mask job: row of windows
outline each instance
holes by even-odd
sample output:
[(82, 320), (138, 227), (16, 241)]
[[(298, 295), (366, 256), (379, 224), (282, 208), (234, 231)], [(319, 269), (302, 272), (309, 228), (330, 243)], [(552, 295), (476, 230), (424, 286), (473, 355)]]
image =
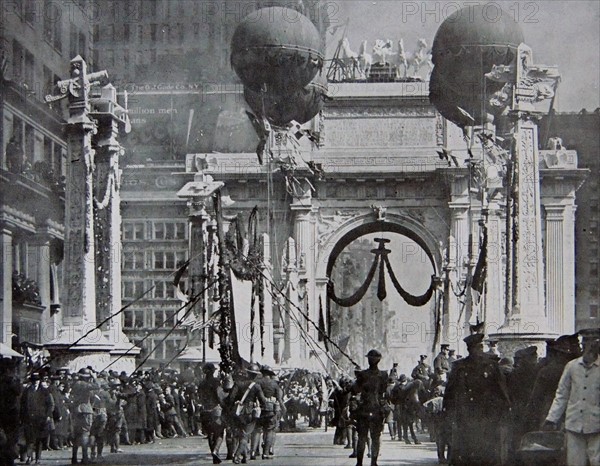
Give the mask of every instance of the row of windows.
[(123, 240), (185, 240), (188, 236), (188, 226), (187, 222), (159, 221), (151, 222), (123, 222)]
[(169, 360), (175, 357), (180, 352), (183, 347), (183, 339), (170, 337), (164, 341), (160, 338), (156, 338), (149, 338), (145, 340), (137, 339), (131, 339), (132, 343), (138, 347), (143, 348), (143, 352), (140, 355), (144, 357), (149, 354), (151, 359), (156, 359)]
[(168, 329), (173, 327), (176, 323), (180, 322), (181, 316), (177, 308), (173, 309), (156, 309), (152, 310), (142, 309), (128, 309), (123, 312), (123, 327), (127, 329), (158, 328), (164, 328)]
[[(124, 279), (122, 282), (122, 298), (127, 300), (140, 299), (173, 299), (176, 297), (175, 288), (171, 280), (148, 280), (150, 281), (131, 279)], [(186, 280), (181, 280), (180, 285), (180, 289), (186, 290)]]
[(5, 156), (3, 167), (12, 171), (21, 173), (32, 168), (36, 162), (45, 162), (48, 167), (46, 171), (51, 170), (54, 175), (66, 175), (66, 149), (63, 144), (54, 139), (40, 133), (31, 125), (27, 123), (16, 115), (12, 115), (12, 130), (6, 146), (3, 151)]
[(162, 270), (167, 270), (172, 271), (182, 266), (187, 259), (188, 251), (155, 251), (151, 252), (139, 251), (132, 251), (123, 253), (123, 259), (122, 266), (123, 270), (145, 270), (149, 269)]

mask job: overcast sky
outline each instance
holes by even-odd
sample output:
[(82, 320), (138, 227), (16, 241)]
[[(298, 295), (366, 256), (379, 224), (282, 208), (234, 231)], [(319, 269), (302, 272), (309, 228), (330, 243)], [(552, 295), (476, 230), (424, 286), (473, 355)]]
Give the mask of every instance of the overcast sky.
[[(562, 78), (555, 107), (560, 111), (578, 111), (585, 107), (590, 112), (600, 106), (600, 0), (549, 0), (527, 1), (502, 0), (494, 2), (480, 1), (481, 5), (490, 4), (486, 9), (491, 18), (498, 14), (496, 6), (500, 6), (504, 12), (517, 20), (523, 29), (526, 43), (533, 48), (534, 62), (549, 65), (558, 65)], [(450, 1), (360, 0), (336, 0), (327, 5), (334, 24), (342, 24), (349, 18), (348, 36), (352, 50), (358, 51), (361, 41), (368, 40), (370, 49), (376, 39), (392, 39), (395, 46), (399, 38), (403, 38), (406, 50), (412, 53), (419, 38), (425, 38), (430, 47), (437, 29), (443, 20), (459, 8), (477, 3), (473, 1)], [(343, 32), (339, 30), (334, 36), (328, 35), (328, 57), (332, 54)]]

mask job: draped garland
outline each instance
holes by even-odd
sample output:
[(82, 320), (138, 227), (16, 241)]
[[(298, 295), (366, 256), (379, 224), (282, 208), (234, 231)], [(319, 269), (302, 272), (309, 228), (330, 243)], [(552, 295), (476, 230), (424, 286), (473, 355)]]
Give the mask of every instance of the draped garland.
[(379, 243), (379, 247), (370, 251), (375, 254), (375, 258), (364, 282), (350, 297), (344, 298), (338, 297), (335, 293), (334, 283), (330, 280), (327, 287), (328, 298), (337, 304), (343, 307), (350, 307), (356, 305), (364, 296), (368, 290), (378, 268), (379, 268), (377, 297), (382, 302), (387, 295), (385, 280), (385, 272), (386, 270), (396, 290), (400, 295), (409, 305), (417, 307), (424, 306), (431, 298), (435, 289), (435, 276), (432, 275), (428, 290), (423, 294), (419, 296), (415, 296), (406, 291), (399, 282), (394, 273), (388, 257), (391, 250), (385, 248), (385, 244), (391, 240), (376, 237), (375, 241)]
[(250, 313), (250, 330), (251, 334), (250, 353), (254, 354), (254, 342), (256, 313), (255, 304), (258, 300), (258, 314), (260, 341), (260, 349), (261, 357), (264, 357), (265, 349), (265, 333), (264, 329), (265, 323), (265, 301), (263, 275), (264, 266), (263, 243), (258, 234), (258, 208), (256, 205), (250, 214), (246, 229), (241, 213), (232, 221), (225, 240), (225, 253), (229, 258), (230, 268), (238, 279), (252, 282)]

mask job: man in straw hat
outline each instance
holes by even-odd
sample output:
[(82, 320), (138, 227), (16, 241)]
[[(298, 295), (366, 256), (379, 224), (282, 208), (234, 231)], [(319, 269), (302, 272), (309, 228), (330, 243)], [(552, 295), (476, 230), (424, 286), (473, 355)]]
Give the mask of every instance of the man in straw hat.
[(477, 333), (464, 338), (469, 354), (466, 358), (456, 361), (450, 373), (444, 395), (443, 408), (450, 426), (452, 439), (449, 463), (455, 465), (494, 466), (500, 464), (500, 424), (509, 411), (509, 400), (503, 376), (495, 359), (484, 353), (484, 334)]
[(352, 390), (356, 394), (360, 394), (356, 415), (356, 427), (358, 436), (357, 447), (357, 461), (356, 466), (362, 466), (368, 435), (371, 439), (371, 466), (376, 466), (380, 448), (380, 438), (383, 430), (383, 426), (389, 410), (385, 397), (386, 393), (388, 376), (387, 372), (378, 369), (378, 365), (382, 358), (382, 354), (377, 349), (372, 349), (366, 355), (369, 365), (368, 369), (356, 372), (357, 378)]
[(600, 465), (600, 328), (584, 329), (579, 332), (583, 339), (583, 355), (567, 363), (558, 385), (553, 403), (546, 418), (545, 429), (555, 429), (564, 414), (567, 445), (567, 463), (571, 466)]

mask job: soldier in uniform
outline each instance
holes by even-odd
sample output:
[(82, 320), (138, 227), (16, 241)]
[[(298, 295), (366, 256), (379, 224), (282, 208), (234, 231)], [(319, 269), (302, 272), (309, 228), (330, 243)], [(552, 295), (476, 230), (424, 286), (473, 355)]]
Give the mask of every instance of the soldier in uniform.
[(431, 374), (431, 370), (430, 366), (426, 363), (427, 355), (420, 355), (420, 359), (418, 364), (413, 370), (411, 374), (411, 378), (417, 380), (421, 380), (424, 384), (425, 388), (428, 389), (430, 384)]
[[(507, 378), (507, 387), (511, 398), (512, 416), (510, 433), (509, 454), (513, 454), (518, 448), (522, 437), (527, 431), (528, 420), (526, 416), (527, 412), (527, 405), (530, 399), (535, 381), (537, 369), (537, 346), (530, 346), (516, 351), (514, 355), (514, 369)], [(496, 357), (495, 354), (487, 352), (492, 357)]]
[(380, 448), (380, 439), (383, 429), (383, 425), (388, 413), (388, 405), (385, 399), (388, 375), (386, 371), (379, 370), (378, 365), (382, 357), (378, 350), (372, 349), (366, 355), (369, 365), (368, 369), (356, 372), (357, 379), (353, 387), (353, 392), (361, 395), (357, 409), (356, 418), (358, 439), (357, 446), (357, 466), (362, 466), (368, 436), (371, 437), (371, 466), (376, 466)]
[(447, 381), (447, 375), (451, 368), (448, 360), (449, 350), (449, 344), (442, 344), (440, 347), (440, 353), (434, 358), (433, 365), (433, 369), (434, 373), (432, 377), (432, 388), (439, 385), (444, 385)]
[(528, 415), (526, 417), (529, 421), (528, 431), (536, 431), (543, 425), (546, 415), (551, 407), (558, 384), (564, 368), (568, 362), (580, 356), (581, 352), (578, 335), (564, 335), (555, 340), (549, 340), (546, 342), (547, 348), (544, 366), (539, 369), (531, 394), (527, 408)]
[(485, 354), (483, 348), (484, 334), (474, 334), (464, 338), (469, 354), (466, 358), (456, 361), (450, 373), (443, 400), (443, 409), (451, 428), (451, 441), (450, 464), (458, 466), (462, 465), (495, 466), (500, 464), (500, 423), (509, 413), (509, 399), (504, 379), (496, 360)]
[(257, 423), (257, 404), (260, 404), (261, 411), (265, 406), (266, 400), (260, 385), (256, 383), (256, 378), (260, 373), (260, 367), (256, 364), (252, 364), (246, 372), (247, 376), (244, 381), (241, 376), (234, 383), (233, 387), (228, 395), (226, 403), (231, 414), (232, 430), (234, 437), (235, 450), (233, 454), (233, 464), (245, 463), (248, 459), (248, 445)]
[[(262, 411), (258, 424), (262, 428), (263, 438), (263, 446), (262, 459), (272, 459), (278, 420), (280, 415), (285, 415), (285, 406), (283, 398), (283, 391), (277, 382), (274, 378), (276, 374), (269, 366), (263, 365), (260, 370), (262, 374), (262, 378), (257, 379), (257, 382), (261, 387), (266, 400), (265, 407)], [(261, 431), (256, 429), (253, 443), (257, 449), (260, 443), (260, 437)], [(255, 453), (256, 457), (259, 454)]]
[(202, 432), (206, 435), (214, 464), (220, 464), (222, 461), (219, 456), (219, 450), (223, 441), (225, 426), (222, 417), (221, 401), (224, 396), (224, 392), (221, 388), (219, 379), (213, 376), (216, 370), (216, 366), (211, 363), (207, 363), (202, 370), (205, 376), (199, 385), (198, 389), (199, 401), (202, 407), (202, 411), (200, 417)]
[(90, 369), (82, 368), (78, 373), (79, 380), (73, 385), (71, 394), (72, 406), (71, 410), (73, 435), (72, 460), (72, 464), (77, 464), (78, 449), (81, 445), (82, 453), (82, 464), (88, 464), (90, 461), (88, 455), (89, 438), (94, 416), (94, 412), (91, 404), (93, 392), (99, 388)]
[(100, 387), (94, 394), (92, 403), (92, 407), (94, 412), (94, 416), (90, 433), (91, 458), (103, 459), (103, 450), (106, 440), (106, 428), (108, 416), (107, 413), (107, 406), (110, 401), (110, 396), (108, 392), (108, 380), (100, 374), (97, 379), (99, 383)]

